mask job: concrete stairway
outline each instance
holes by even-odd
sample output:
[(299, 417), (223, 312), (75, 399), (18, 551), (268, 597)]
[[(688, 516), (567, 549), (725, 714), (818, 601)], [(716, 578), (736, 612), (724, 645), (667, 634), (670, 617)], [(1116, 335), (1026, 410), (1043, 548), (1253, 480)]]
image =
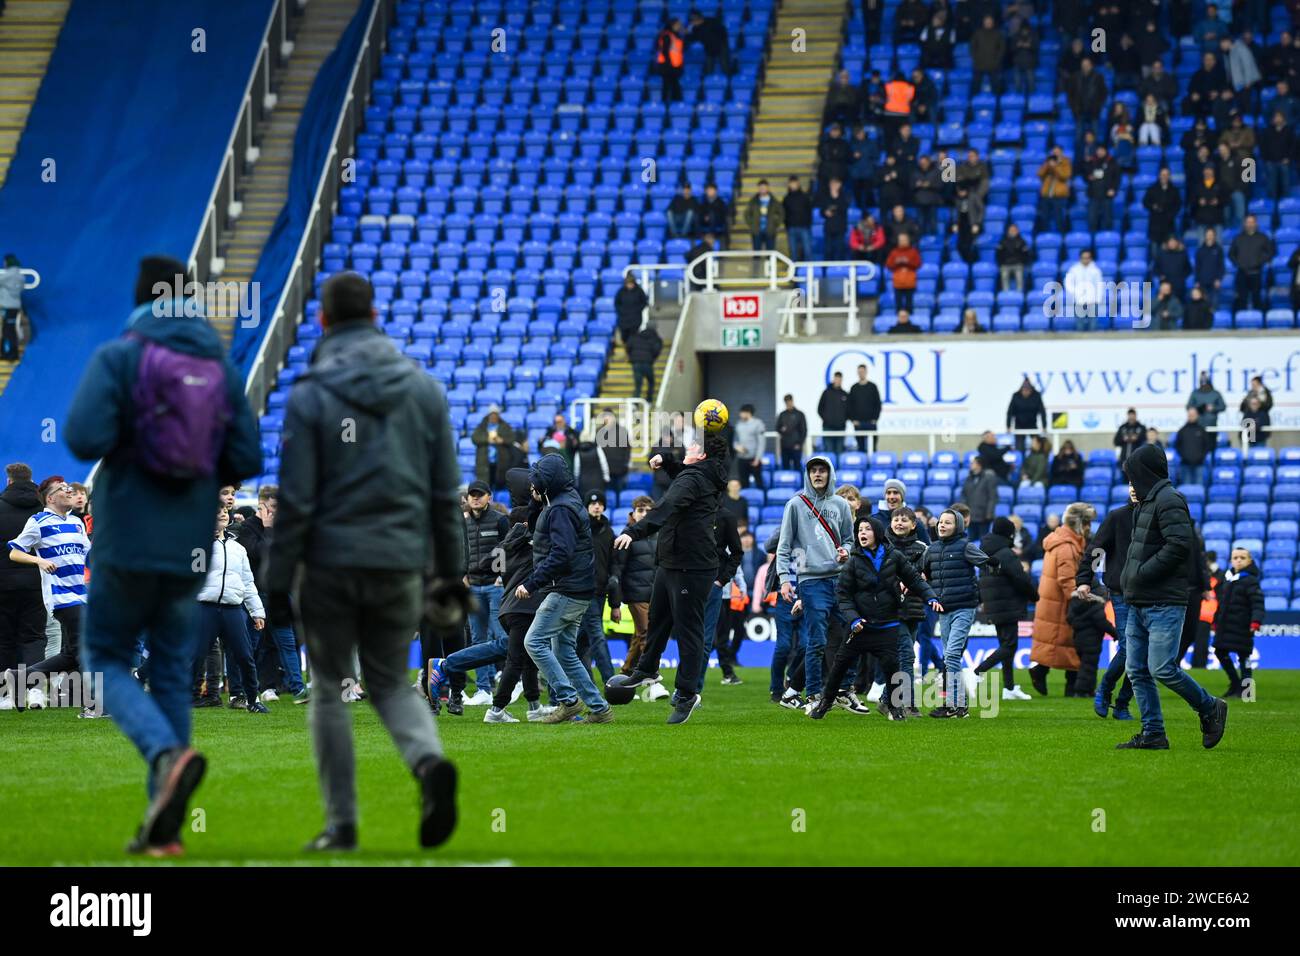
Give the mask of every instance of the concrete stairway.
[[(21, 136), (70, 5), (70, 0), (8, 0), (0, 19), (0, 187), (4, 184)], [(0, 395), (5, 390), (16, 363), (0, 360)], [(22, 250), (12, 250), (21, 257)]]
[[(293, 151), (293, 140), (308, 93), (323, 60), (332, 52), (359, 5), (359, 0), (310, 0), (296, 26), (292, 56), (276, 78), (277, 103), (255, 134), (260, 154), (251, 174), (244, 179), (238, 193), (243, 211), (231, 230), (222, 237), (221, 246), (224, 268), (220, 277), (222, 283), (243, 283), (250, 282), (272, 226), (286, 199)], [(237, 295), (228, 302), (212, 302), (208, 317), (229, 347), (237, 318)]]
[[(752, 240), (742, 220), (745, 205), (756, 192), (758, 180), (766, 178), (776, 196), (784, 196), (786, 179), (792, 174), (800, 175), (807, 189), (808, 178), (814, 171), (825, 95), (834, 70), (841, 42), (846, 5), (840, 0), (784, 0), (773, 29), (771, 49), (740, 187), (734, 200), (735, 216), (729, 244), (732, 250), (752, 249)], [(802, 53), (793, 49), (792, 30), (803, 30)], [(785, 252), (783, 236), (779, 246)]]
[[(634, 380), (631, 366), (626, 358), (626, 354), (615, 332), (615, 342), (612, 346), (601, 387), (598, 396), (609, 398), (632, 398)], [(655, 395), (666, 371), (668, 359), (677, 323), (677, 307), (675, 302), (670, 310), (659, 310), (658, 314), (669, 317), (652, 319), (664, 342), (664, 347), (655, 364)], [(652, 395), (651, 406), (655, 402)]]

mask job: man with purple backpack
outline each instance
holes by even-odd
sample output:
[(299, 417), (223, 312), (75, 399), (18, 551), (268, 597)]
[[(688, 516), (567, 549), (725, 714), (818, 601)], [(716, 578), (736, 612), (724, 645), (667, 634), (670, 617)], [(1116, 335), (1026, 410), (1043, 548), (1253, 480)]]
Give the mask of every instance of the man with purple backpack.
[[(184, 265), (166, 256), (142, 259), (126, 335), (101, 345), (92, 356), (68, 411), (64, 432), (70, 450), (83, 461), (102, 460), (95, 481), (95, 555), (84, 630), (87, 670), (101, 675), (105, 708), (147, 761), (149, 807), (129, 851), (162, 858), (182, 854), (180, 833), (189, 799), (203, 777), (206, 759), (191, 747), (191, 667), (199, 646), (195, 597), (204, 580), (218, 488), (258, 474), (262, 463), (258, 426), (244, 396), (242, 379), (228, 362), (219, 334), (191, 304), (171, 297), (175, 284), (183, 283)], [(132, 674), (136, 641), (144, 633), (151, 656), (148, 694)]]

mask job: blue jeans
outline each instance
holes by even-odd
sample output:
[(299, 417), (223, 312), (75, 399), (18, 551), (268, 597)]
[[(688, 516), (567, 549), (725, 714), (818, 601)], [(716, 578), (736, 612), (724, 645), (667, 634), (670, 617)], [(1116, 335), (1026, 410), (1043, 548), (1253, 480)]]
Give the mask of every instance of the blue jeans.
[(902, 621), (899, 626), (898, 645), (898, 672), (903, 675), (903, 681), (899, 687), (889, 686), (887, 681), (886, 693), (891, 695), (898, 694), (897, 705), (904, 707), (910, 707), (914, 705), (915, 655), (915, 639), (918, 622), (912, 621)]
[[(287, 689), (295, 695), (304, 689), (301, 673), (301, 665), (293, 629), (289, 627), (274, 627), (269, 634), (275, 643), (278, 653)], [(265, 630), (262, 639), (266, 641)]]
[(1200, 485), (1204, 485), (1204, 465), (1191, 465), (1184, 463), (1180, 463), (1179, 470), (1179, 483)]
[[(192, 663), (199, 649), (194, 598), (202, 582), (202, 577), (146, 573), (101, 563), (97, 564), (90, 584), (84, 632), (86, 670), (102, 675), (101, 693), (104, 709), (139, 751), (150, 768), (160, 752), (190, 743)], [(143, 631), (147, 636), (151, 687), (147, 693), (131, 673), (137, 639)], [(153, 779), (149, 773), (149, 794), (153, 796)]]
[(696, 693), (700, 693), (703, 689), (709, 665), (709, 658), (713, 648), (718, 620), (720, 616), (723, 594), (723, 589), (713, 582), (710, 587), (710, 592), (704, 609), (703, 626), (703, 652), (701, 669), (697, 683)]
[(1129, 607), (1126, 632), (1127, 650), (1126, 672), (1133, 685), (1141, 714), (1142, 732), (1148, 735), (1164, 735), (1165, 731), (1158, 689), (1155, 682), (1159, 681), (1179, 695), (1201, 716), (1213, 709), (1215, 699), (1181, 668), (1178, 653), (1186, 610), (1183, 605), (1160, 605), (1147, 607)]
[(940, 613), (939, 618), (944, 650), (946, 703), (950, 707), (967, 707), (965, 688), (961, 678), (961, 672), (963, 665), (963, 654), (966, 648), (970, 629), (975, 617), (975, 608), (966, 608)]
[(463, 676), (473, 669), (477, 669), (480, 674), (485, 673), (490, 665), (499, 660), (503, 660), (508, 656), (509, 642), (508, 636), (493, 636), (488, 640), (475, 643), (451, 654), (444, 662), (444, 667), (450, 679), (449, 682), (453, 690), (462, 689), (464, 685)]
[[(474, 585), (469, 589), (478, 598), (478, 609), (470, 616), (471, 637), (472, 645), (495, 640), (508, 647), (508, 638), (498, 619), (499, 606), (504, 592), (502, 587), (495, 585)], [(490, 664), (476, 668), (476, 684), (479, 690), (492, 693), (492, 682), (496, 668)]]
[(813, 243), (811, 229), (806, 227), (789, 227), (787, 233), (790, 257), (794, 262), (811, 261), (813, 257)]
[[(1109, 701), (1116, 686), (1124, 675), (1126, 664), (1126, 631), (1128, 615), (1128, 607), (1122, 598), (1112, 592), (1111, 601), (1115, 616), (1116, 640), (1118, 650), (1098, 684), (1098, 694), (1105, 700)], [(1125, 681), (1120, 688), (1119, 693), (1115, 700), (1115, 710), (1127, 710), (1133, 697), (1132, 681)]]
[(1064, 198), (1044, 198), (1040, 199), (1041, 215), (1044, 231), (1064, 233), (1068, 231), (1068, 200)]
[(824, 663), (823, 659), (829, 622), (832, 616), (842, 621), (836, 598), (836, 578), (825, 578), (803, 579), (798, 582), (798, 596), (803, 601), (806, 641), (805, 671), (806, 675), (806, 696), (822, 693)]
[(554, 700), (570, 704), (580, 697), (593, 711), (601, 711), (609, 707), (579, 659), (576, 649), (578, 631), (591, 600), (571, 598), (553, 591), (544, 598), (525, 638), (525, 649), (538, 667), (539, 673), (549, 683)]
[(603, 599), (598, 601), (593, 599), (583, 617), (579, 632), (581, 640), (586, 646), (580, 657), (585, 667), (589, 670), (593, 660), (603, 682), (607, 682), (616, 674), (608, 648), (603, 619), (605, 603)]
[(781, 694), (784, 689), (786, 671), (801, 644), (802, 618), (796, 620), (791, 613), (792, 606), (779, 598), (772, 609), (772, 613), (777, 635), (771, 666), (770, 687), (770, 694)]

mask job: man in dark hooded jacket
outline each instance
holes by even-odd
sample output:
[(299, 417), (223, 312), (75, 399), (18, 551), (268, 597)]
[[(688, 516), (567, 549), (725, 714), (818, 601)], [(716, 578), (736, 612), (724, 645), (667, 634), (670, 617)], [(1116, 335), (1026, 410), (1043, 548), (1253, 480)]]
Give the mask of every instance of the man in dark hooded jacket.
[(551, 592), (542, 600), (525, 639), (525, 646), (557, 700), (557, 711), (543, 718), (540, 723), (559, 723), (569, 721), (587, 705), (586, 722), (603, 723), (612, 721), (612, 711), (592, 681), (577, 652), (578, 631), (597, 590), (590, 517), (574, 485), (573, 478), (562, 456), (548, 453), (530, 468), (529, 476), (534, 497), (546, 503), (533, 531), (534, 570), (516, 590), (516, 596), (523, 600), (542, 587)]
[[(296, 381), (286, 407), (275, 536), (271, 544), (268, 605), (277, 620), (291, 619), (289, 592), (302, 565), (299, 608), (312, 666), (314, 690), (309, 716), (326, 812), (326, 828), (307, 848), (329, 852), (356, 846), (355, 776), (350, 721), (339, 690), (353, 670), (353, 655), (359, 653), (368, 695), (419, 785), (422, 799), (420, 842), (425, 848), (440, 845), (455, 827), (455, 768), (444, 756), (433, 718), (411, 686), (406, 664), (425, 601), (443, 608), (448, 627), (463, 628), (469, 611), (463, 515), (459, 503), (459, 478), (446, 398), (441, 385), (410, 363), (375, 324), (372, 287), (366, 277), (350, 272), (332, 276), (321, 292), (321, 322), (326, 332), (312, 355), (310, 370)], [(431, 568), (433, 584), (426, 596), (423, 580)]]
[(594, 597), (580, 626), (578, 648), (580, 660), (589, 671), (594, 660), (603, 681), (608, 681), (615, 673), (607, 645), (604, 627), (604, 610), (607, 599), (611, 610), (611, 619), (615, 624), (621, 621), (621, 595), (619, 578), (613, 564), (613, 534), (611, 522), (605, 513), (607, 504), (604, 493), (591, 492), (584, 495), (590, 522), (593, 550), (595, 581)]
[(666, 722), (673, 724), (685, 723), (699, 703), (700, 679), (704, 670), (704, 611), (720, 565), (714, 521), (728, 477), (728, 442), (720, 433), (706, 434), (701, 442), (690, 447), (682, 461), (657, 455), (649, 461), (653, 469), (665, 468), (673, 479), (666, 494), (644, 518), (627, 527), (615, 541), (615, 549), (628, 549), (633, 543), (658, 531), (657, 566), (650, 607), (647, 645), (627, 683), (631, 688), (658, 682), (658, 666), (670, 635), (676, 635), (680, 659), (673, 698), (673, 711)]
[[(21, 664), (32, 665), (45, 659), (45, 626), (48, 613), (42, 595), (41, 572), (37, 567), (5, 560), (0, 565), (0, 673)], [(7, 542), (18, 537), (30, 517), (42, 509), (37, 486), (32, 480), (31, 468), (22, 462), (6, 465), (6, 486), (0, 494), (0, 542)], [(24, 706), (25, 689), (18, 689), (14, 704), (17, 709)]]
[(1133, 684), (1141, 713), (1142, 730), (1118, 749), (1168, 749), (1156, 680), (1182, 697), (1200, 716), (1204, 748), (1213, 748), (1223, 736), (1227, 713), (1227, 703), (1210, 695), (1181, 668), (1178, 655), (1188, 596), (1188, 566), (1192, 555), (1194, 530), (1186, 501), (1169, 480), (1166, 455), (1150, 444), (1134, 451), (1123, 466), (1137, 502), (1133, 512), (1133, 533), (1121, 575), (1121, 587), (1129, 608), (1127, 624), (1127, 673)]

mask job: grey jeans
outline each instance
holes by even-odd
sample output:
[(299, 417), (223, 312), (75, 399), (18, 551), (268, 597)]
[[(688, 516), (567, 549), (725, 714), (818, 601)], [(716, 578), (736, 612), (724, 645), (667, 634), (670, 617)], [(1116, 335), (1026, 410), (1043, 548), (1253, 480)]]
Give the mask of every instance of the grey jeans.
[(410, 645), (419, 625), (423, 600), (422, 574), (415, 571), (383, 571), (367, 568), (308, 568), (301, 591), (301, 609), (312, 674), (309, 718), (327, 826), (357, 823), (354, 756), (350, 713), (343, 697), (352, 685), (354, 654), (358, 654), (367, 695), (408, 767), (413, 771), (423, 759), (443, 753), (439, 736), (429, 709), (412, 686), (407, 666)]

